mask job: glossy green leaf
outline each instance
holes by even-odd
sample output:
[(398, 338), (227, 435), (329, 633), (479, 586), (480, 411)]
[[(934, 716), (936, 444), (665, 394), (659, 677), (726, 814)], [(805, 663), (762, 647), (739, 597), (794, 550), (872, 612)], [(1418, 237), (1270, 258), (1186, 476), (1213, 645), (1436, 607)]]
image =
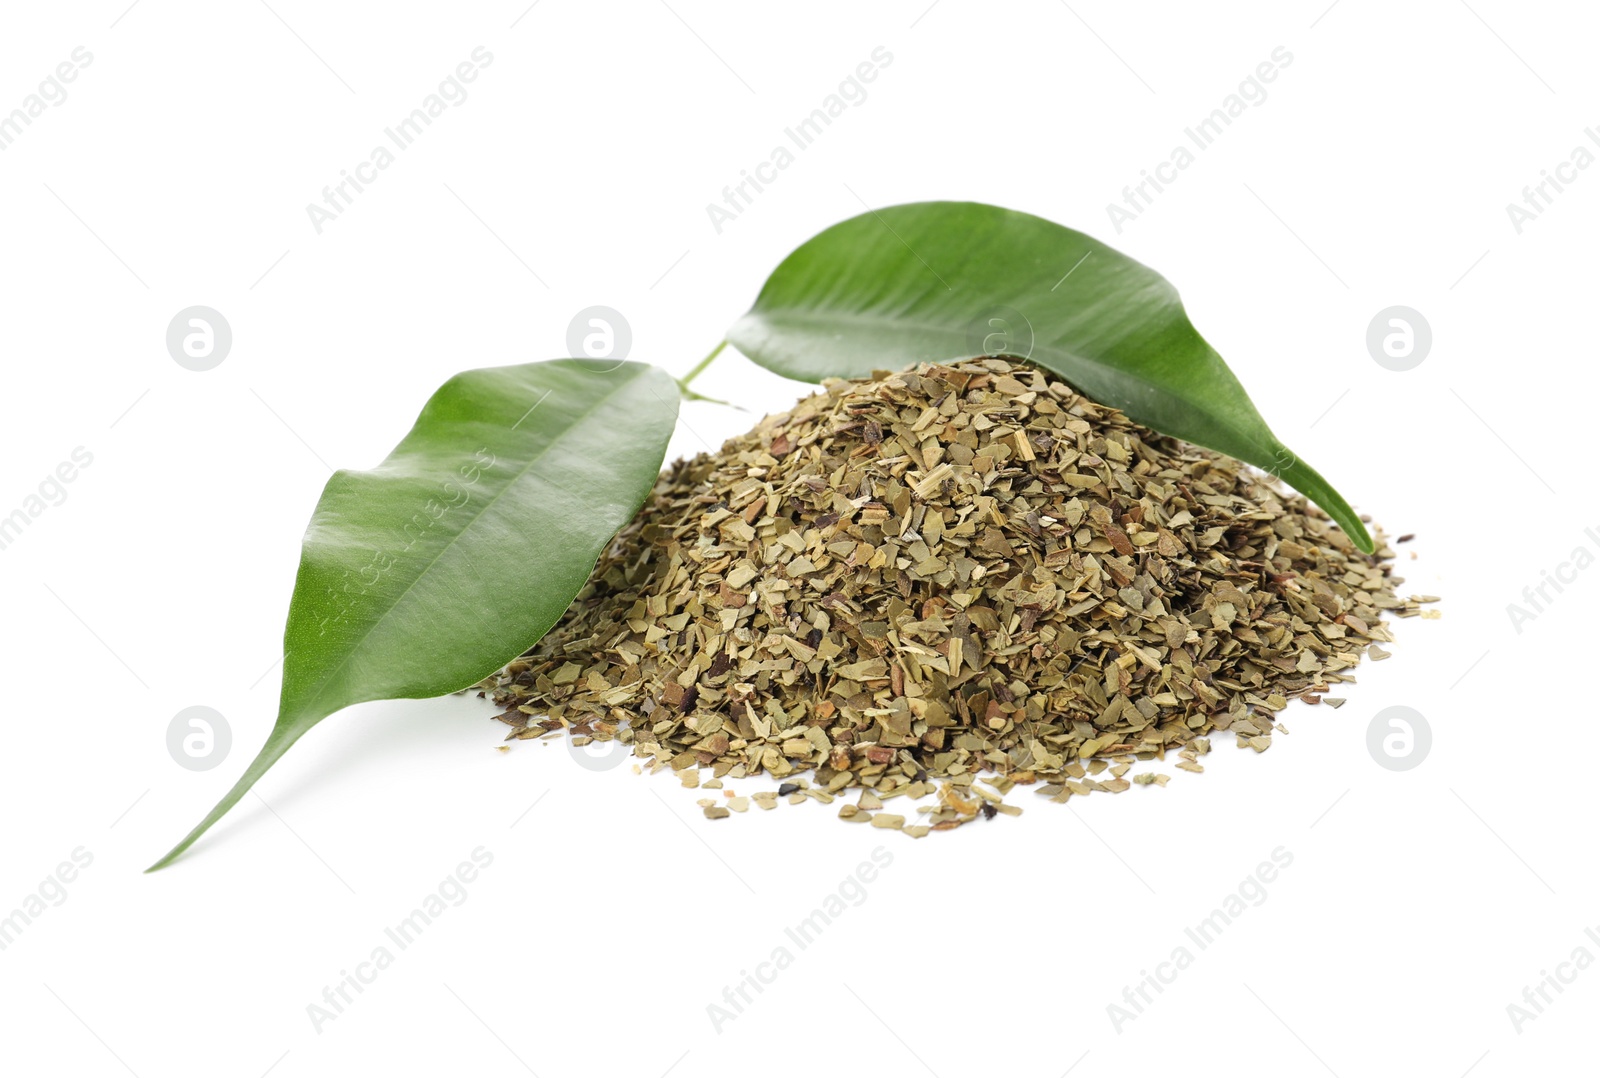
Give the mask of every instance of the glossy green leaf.
[(239, 781), (203, 821), (152, 869), (169, 864), (225, 813), (292, 744), (325, 717), (351, 704), (381, 699), (433, 697), (460, 690), (483, 679), (530, 647), (559, 619), (586, 581), (606, 544), (641, 506), (657, 475), (677, 417), (679, 390), (672, 378), (656, 368), (634, 363), (557, 360), (465, 372), (451, 379), (430, 398), (412, 430), (381, 465), (367, 472), (339, 471), (328, 481), (308, 528), (287, 622), (279, 718), (265, 745)]
[(1174, 287), (1159, 274), (1088, 236), (1028, 214), (977, 203), (932, 202), (903, 205), (869, 212), (831, 227), (796, 249), (772, 273), (751, 310), (730, 331), (729, 340), (751, 359), (785, 376), (810, 382), (984, 354), (1025, 358), (1055, 373), (1095, 400), (1117, 408), (1152, 429), (1234, 456), (1279, 477), (1320, 505), (1365, 552), (1373, 543), (1355, 512), (1327, 482), (1277, 440), (1227, 365), (1190, 323)]

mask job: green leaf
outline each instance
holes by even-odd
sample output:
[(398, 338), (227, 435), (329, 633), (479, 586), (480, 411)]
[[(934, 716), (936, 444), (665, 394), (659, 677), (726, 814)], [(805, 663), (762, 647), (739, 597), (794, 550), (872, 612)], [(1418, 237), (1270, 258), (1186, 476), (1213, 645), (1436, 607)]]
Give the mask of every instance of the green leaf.
[(655, 368), (635, 363), (559, 360), (464, 372), (451, 379), (430, 398), (411, 431), (382, 464), (368, 472), (337, 471), (323, 491), (305, 537), (287, 624), (279, 717), (266, 743), (240, 780), (197, 827), (150, 870), (169, 864), (233, 806), (291, 745), (324, 718), (350, 704), (381, 699), (434, 697), (473, 685), (528, 649), (559, 619), (585, 583), (604, 547), (641, 506), (657, 476), (678, 412), (679, 389), (671, 377)]
[(1092, 398), (1158, 431), (1237, 457), (1283, 479), (1326, 510), (1362, 551), (1372, 552), (1373, 542), (1353, 510), (1327, 482), (1277, 440), (1227, 365), (1190, 323), (1174, 287), (1159, 274), (1088, 236), (1029, 214), (978, 203), (929, 202), (871, 211), (822, 231), (788, 256), (769, 277), (752, 309), (732, 327), (728, 339), (746, 356), (786, 377), (814, 382), (826, 377), (861, 377), (880, 370), (989, 354), (1025, 358), (1055, 373)]

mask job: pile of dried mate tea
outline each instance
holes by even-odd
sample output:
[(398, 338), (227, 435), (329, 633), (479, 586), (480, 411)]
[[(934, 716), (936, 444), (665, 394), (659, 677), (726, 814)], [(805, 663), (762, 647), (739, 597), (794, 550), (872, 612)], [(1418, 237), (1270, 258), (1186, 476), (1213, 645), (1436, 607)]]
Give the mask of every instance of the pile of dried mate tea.
[(1169, 778), (1133, 768), (1175, 752), (1179, 768), (1199, 772), (1211, 731), (1232, 730), (1241, 748), (1266, 749), (1290, 698), (1316, 703), (1363, 657), (1386, 658), (1383, 613), (1409, 617), (1433, 597), (1396, 598), (1387, 546), (1365, 556), (1319, 510), (1233, 459), (1150, 431), (1030, 365), (986, 359), (834, 382), (714, 453), (671, 465), (634, 521), (617, 536), (563, 620), (527, 654), (484, 683), (516, 738), (560, 736), (631, 743), (634, 754), (724, 798), (701, 803), (713, 819), (750, 806), (722, 783), (765, 774), (783, 783), (755, 803), (844, 800), (839, 816), (920, 835), (1018, 809), (1002, 800), (1016, 785), (1028, 785), (1055, 800)]

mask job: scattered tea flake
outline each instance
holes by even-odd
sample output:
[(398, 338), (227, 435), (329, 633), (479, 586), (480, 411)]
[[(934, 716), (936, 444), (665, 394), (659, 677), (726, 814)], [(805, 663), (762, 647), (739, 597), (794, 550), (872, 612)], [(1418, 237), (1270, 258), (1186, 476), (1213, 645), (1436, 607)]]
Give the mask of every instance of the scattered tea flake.
[(871, 820), (873, 827), (887, 829), (899, 829), (903, 827), (905, 822), (905, 816), (887, 813), (877, 813)]
[(1374, 661), (1379, 661), (1387, 659), (1391, 657), (1391, 653), (1383, 649), (1376, 644), (1371, 644), (1368, 649), (1368, 655)]
[(1324, 696), (1324, 701), (1327, 705), (1335, 709), (1342, 707), (1347, 702), (1346, 698), (1330, 696)]
[(978, 800), (965, 797), (953, 783), (947, 783), (940, 788), (939, 796), (941, 801), (952, 810), (964, 816), (971, 816), (975, 814), (979, 804)]
[(727, 807), (716, 805), (704, 807), (704, 816), (708, 819), (719, 819), (728, 817), (731, 813)]

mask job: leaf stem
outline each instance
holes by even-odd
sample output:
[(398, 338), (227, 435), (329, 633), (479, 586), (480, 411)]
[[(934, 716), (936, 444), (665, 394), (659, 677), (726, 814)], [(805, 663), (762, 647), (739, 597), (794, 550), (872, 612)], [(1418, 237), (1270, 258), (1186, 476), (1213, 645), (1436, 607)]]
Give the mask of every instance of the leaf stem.
[(712, 351), (684, 376), (678, 380), (678, 385), (688, 399), (709, 399), (690, 394), (688, 388), (690, 383), (710, 365), (727, 346), (727, 340), (723, 340)]

